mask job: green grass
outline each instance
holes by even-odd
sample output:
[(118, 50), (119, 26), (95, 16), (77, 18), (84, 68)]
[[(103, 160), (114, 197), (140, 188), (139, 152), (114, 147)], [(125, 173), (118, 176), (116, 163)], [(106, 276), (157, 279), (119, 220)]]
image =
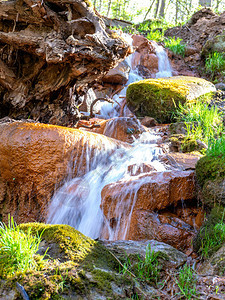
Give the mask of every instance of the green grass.
[(185, 44), (182, 44), (182, 39), (173, 37), (168, 38), (164, 39), (164, 43), (165, 47), (169, 49), (175, 54), (179, 55), (184, 56), (185, 52)]
[(13, 221), (13, 217), (9, 217), (8, 225), (0, 221), (0, 276), (9, 276), (15, 274), (17, 271), (22, 272), (26, 272), (29, 268), (36, 269), (37, 265), (35, 258), (35, 254), (38, 250), (39, 245), (41, 240), (41, 236), (33, 236), (30, 230), (26, 233), (20, 230)]
[(154, 252), (154, 250), (152, 250), (150, 244), (146, 247), (146, 255), (144, 260), (142, 260), (139, 256), (139, 261), (137, 267), (137, 275), (139, 279), (148, 281), (149, 282), (153, 282), (157, 284), (158, 280), (159, 280), (160, 272), (161, 267), (158, 260), (159, 254)]
[(186, 264), (185, 263), (184, 267), (180, 268), (178, 276), (176, 280), (178, 286), (180, 290), (180, 294), (186, 298), (184, 299), (193, 299), (193, 296), (196, 296), (197, 291), (196, 287), (197, 279), (194, 271), (191, 267)]
[(205, 65), (206, 73), (211, 74), (211, 78), (213, 79), (216, 74), (221, 72), (225, 72), (225, 56), (223, 53), (215, 52), (211, 54), (206, 58)]
[(220, 157), (224, 157), (225, 155), (225, 137), (223, 133), (223, 136), (211, 142), (207, 151), (206, 154), (214, 157), (218, 156)]
[(180, 122), (185, 122), (186, 129), (187, 133), (187, 138), (199, 139), (209, 145), (217, 138), (219, 138), (223, 131), (223, 127), (222, 116), (217, 107), (215, 106), (210, 107), (210, 105), (203, 101), (198, 101), (192, 105), (186, 104), (182, 105), (180, 104), (176, 112), (176, 119)]
[(202, 257), (207, 258), (213, 253), (218, 250), (225, 241), (225, 225), (221, 220), (221, 223), (216, 224), (210, 232), (208, 232), (207, 227), (201, 241), (201, 247), (199, 251), (200, 252)]
[(146, 38), (149, 40), (158, 42), (162, 42), (164, 39), (164, 34), (158, 30), (156, 30), (154, 31), (148, 32)]
[[(225, 207), (223, 210), (221, 219), (214, 224), (209, 222), (209, 224), (206, 223), (206, 226), (203, 226), (199, 233), (200, 241), (200, 247), (198, 251), (203, 258), (207, 258), (211, 256), (212, 254), (218, 250), (225, 241), (225, 219), (224, 221), (225, 215)], [(216, 211), (216, 208), (213, 210)]]
[(140, 258), (139, 254), (136, 261), (138, 262), (132, 263), (128, 256), (126, 260), (126, 261), (123, 265), (123, 267), (121, 271), (124, 275), (126, 273), (128, 274), (135, 275), (135, 277), (142, 281), (145, 281), (157, 284), (160, 276), (161, 266), (158, 259), (160, 255), (161, 254), (157, 253), (153, 250), (151, 248), (150, 243), (146, 248), (146, 254), (144, 259)]

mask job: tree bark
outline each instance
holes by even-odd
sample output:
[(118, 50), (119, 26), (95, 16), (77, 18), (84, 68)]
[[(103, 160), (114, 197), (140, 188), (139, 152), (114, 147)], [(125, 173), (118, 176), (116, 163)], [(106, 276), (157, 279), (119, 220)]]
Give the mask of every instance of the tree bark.
[(112, 0), (109, 0), (108, 3), (107, 13), (106, 16), (109, 17), (110, 12), (111, 8)]
[(162, 0), (161, 3), (161, 5), (159, 13), (160, 18), (162, 18), (163, 19), (165, 15), (165, 8), (166, 0)]
[(144, 17), (143, 21), (145, 21), (147, 17), (148, 14), (150, 13), (155, 2), (155, 0), (151, 0), (153, 1), (151, 2), (149, 7)]
[[(64, 123), (71, 123), (76, 117), (73, 112), (76, 107), (75, 100), (107, 72), (130, 53), (130, 47), (120, 38), (113, 39), (98, 14), (88, 2), (83, 0), (37, 0), (0, 1), (0, 117), (4, 117), (1, 112), (9, 111), (9, 116), (16, 118), (28, 116), (37, 120), (48, 122), (53, 116), (53, 111), (57, 109), (68, 120)], [(74, 94), (71, 99), (69, 91), (72, 87)], [(55, 107), (50, 112), (46, 107)], [(41, 112), (37, 116), (37, 111)]]
[(159, 13), (159, 11), (161, 0), (157, 0), (156, 5), (155, 16), (153, 17), (157, 18)]

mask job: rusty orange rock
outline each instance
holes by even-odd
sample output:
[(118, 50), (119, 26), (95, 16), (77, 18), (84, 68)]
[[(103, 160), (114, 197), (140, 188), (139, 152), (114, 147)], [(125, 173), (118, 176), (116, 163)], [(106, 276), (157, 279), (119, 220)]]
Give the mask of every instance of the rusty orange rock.
[(86, 162), (86, 158), (89, 154), (90, 161), (92, 156), (100, 154), (106, 147), (109, 152), (117, 148), (118, 142), (102, 135), (64, 127), (35, 123), (16, 122), (0, 124), (0, 211), (5, 221), (9, 212), (13, 216), (18, 223), (30, 221), (42, 221), (45, 219), (46, 209), (51, 198), (55, 188), (60, 186), (65, 178), (69, 176), (83, 175), (87, 170), (89, 166)]
[(154, 172), (148, 175), (139, 175), (138, 177), (130, 178), (128, 182), (122, 180), (105, 186), (102, 191), (102, 206), (104, 214), (108, 219), (119, 216), (115, 216), (116, 207), (119, 201), (123, 202), (126, 205), (132, 197), (136, 197), (134, 209), (143, 209), (152, 211), (163, 209), (182, 200), (190, 200), (195, 198), (195, 176), (193, 171), (169, 171), (167, 172)]
[[(97, 128), (93, 127), (88, 129), (86, 125), (85, 129), (89, 131), (98, 133), (124, 142), (131, 143), (134, 141), (133, 137), (138, 138), (141, 133), (149, 131), (148, 130), (148, 129), (141, 125), (135, 117), (118, 117), (110, 119), (98, 121), (99, 127)], [(91, 127), (91, 123), (89, 126)], [(82, 127), (82, 123), (81, 126), (79, 127)]]
[[(156, 239), (169, 244), (179, 249), (184, 249), (188, 244), (193, 236), (193, 230), (187, 230), (187, 226), (194, 228), (189, 224), (182, 220), (175, 215), (164, 214), (160, 212), (159, 216), (154, 212), (163, 210), (172, 205), (176, 206), (179, 202), (191, 200), (195, 199), (195, 176), (193, 171), (175, 171), (153, 172), (146, 175), (140, 175), (129, 179), (129, 181), (122, 180), (104, 187), (102, 191), (102, 202), (101, 206), (104, 214), (110, 225), (115, 232), (115, 239), (122, 239), (122, 238), (135, 240), (148, 239)], [(120, 227), (118, 231), (117, 225), (119, 221)], [(107, 234), (107, 229), (103, 234)], [(126, 236), (123, 235), (126, 230)], [(190, 217), (188, 221), (192, 218)]]
[(134, 212), (131, 220), (131, 224), (129, 232), (127, 238), (129, 240), (143, 240), (154, 239), (158, 241), (164, 242), (178, 249), (183, 250), (189, 248), (191, 244), (191, 241), (194, 235), (194, 231), (190, 229), (192, 227), (186, 228), (188, 227), (186, 223), (175, 217), (167, 217), (163, 215), (157, 213), (144, 210), (138, 210)]

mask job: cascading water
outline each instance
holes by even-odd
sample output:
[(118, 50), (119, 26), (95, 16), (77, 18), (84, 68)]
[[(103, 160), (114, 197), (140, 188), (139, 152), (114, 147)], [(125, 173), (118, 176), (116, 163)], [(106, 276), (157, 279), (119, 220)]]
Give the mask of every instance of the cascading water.
[(156, 54), (158, 58), (158, 70), (159, 70), (156, 74), (156, 78), (172, 77), (172, 69), (166, 52), (163, 47), (156, 44), (155, 43), (156, 53)]
[[(113, 105), (106, 102), (103, 103), (101, 107), (101, 117), (105, 118), (106, 119), (116, 117), (120, 116), (119, 115), (119, 108), (117, 103), (121, 103), (122, 99), (126, 96), (126, 92), (128, 85), (134, 82), (139, 81), (143, 79), (140, 75), (138, 75), (136, 62), (135, 61), (135, 53), (134, 53), (130, 55), (125, 59), (128, 64), (130, 68), (129, 78), (127, 83), (120, 93), (119, 95), (115, 95), (113, 98), (115, 101), (114, 107)], [(171, 77), (172, 75), (172, 70), (168, 57), (167, 53), (163, 47), (158, 45), (156, 42), (153, 42), (154, 47), (158, 58), (158, 71), (156, 74), (156, 78), (160, 78)], [(132, 46), (132, 40), (131, 36), (127, 35), (128, 34), (123, 34), (123, 38)], [(128, 109), (128, 113), (129, 115), (129, 111)], [(125, 114), (126, 116), (126, 112), (125, 110)]]
[[(67, 224), (72, 226), (86, 235), (93, 238), (102, 237), (112, 240), (119, 238), (125, 240), (132, 212), (136, 199), (137, 192), (141, 185), (150, 179), (145, 177), (133, 184), (132, 179), (137, 170), (142, 171), (143, 165), (149, 164), (157, 171), (166, 171), (165, 166), (159, 162), (158, 156), (162, 154), (162, 150), (157, 146), (156, 142), (160, 137), (145, 131), (138, 140), (134, 140), (133, 144), (125, 146), (116, 147), (109, 144), (99, 152), (91, 153), (91, 148), (87, 143), (83, 145), (84, 151), (83, 155), (87, 161), (86, 166), (86, 171), (84, 175), (73, 179), (69, 178), (66, 182), (54, 195), (50, 206), (47, 222), (53, 224)], [(118, 216), (116, 226), (112, 227), (109, 222), (104, 216), (101, 207), (101, 194), (102, 190), (106, 185), (114, 183), (119, 181), (124, 182), (128, 182), (127, 187), (115, 208), (115, 214)], [(118, 116), (118, 107), (105, 103), (101, 109), (101, 114), (106, 118)], [(158, 52), (159, 62), (159, 70), (158, 74), (171, 76), (168, 70), (162, 70), (162, 52), (160, 46)], [(143, 79), (131, 68), (128, 84)], [(125, 96), (126, 92), (126, 86), (118, 96), (114, 97), (117, 102), (121, 102), (121, 97)], [(131, 66), (132, 55), (126, 59), (130, 66)], [(129, 215), (126, 221), (122, 220), (123, 214)], [(83, 160), (77, 159), (76, 163)]]
[[(154, 143), (159, 137), (149, 133), (143, 133), (142, 137), (127, 148), (123, 147), (116, 149), (112, 149), (113, 154), (109, 155), (104, 149), (101, 156), (101, 160), (96, 167), (81, 177), (75, 178), (65, 183), (56, 193), (49, 208), (49, 214), (47, 222), (53, 224), (67, 224), (74, 227), (83, 233), (93, 238), (100, 237), (104, 219), (100, 208), (101, 200), (101, 192), (104, 186), (122, 179), (124, 180), (128, 180), (130, 176), (128, 167), (133, 165), (137, 168), (145, 163), (149, 163), (158, 171), (162, 171), (166, 169), (158, 160), (158, 156), (162, 154), (162, 150)], [(115, 239), (118, 234), (118, 230), (113, 233), (110, 231), (108, 227), (110, 239)], [(134, 188), (138, 190), (138, 186)]]

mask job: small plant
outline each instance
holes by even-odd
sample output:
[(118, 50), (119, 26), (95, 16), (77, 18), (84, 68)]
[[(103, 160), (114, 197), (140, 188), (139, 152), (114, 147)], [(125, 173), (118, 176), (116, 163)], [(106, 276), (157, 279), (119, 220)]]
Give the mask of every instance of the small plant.
[(206, 72), (210, 74), (211, 74), (211, 78), (215, 78), (214, 77), (218, 72), (222, 72), (225, 71), (225, 55), (221, 53), (217, 52), (213, 52), (215, 53), (209, 54), (209, 55), (206, 59), (205, 64)]
[(149, 41), (150, 40), (158, 42), (162, 42), (164, 38), (163, 33), (158, 30), (153, 30), (155, 31), (148, 32), (146, 37)]
[(208, 145), (217, 138), (219, 138), (223, 131), (223, 127), (222, 116), (221, 112), (219, 112), (218, 108), (215, 106), (210, 107), (208, 103), (199, 100), (195, 103), (190, 105), (191, 104), (179, 104), (176, 114), (176, 120), (185, 122), (186, 126), (187, 136), (189, 138), (199, 139), (203, 141)]
[(225, 241), (225, 224), (224, 220), (225, 214), (225, 210), (224, 208), (221, 220), (217, 223), (212, 226), (212, 225), (207, 226), (202, 228), (200, 232), (200, 236), (201, 240), (200, 239), (201, 245), (199, 251), (200, 252), (202, 257), (207, 258), (213, 253), (218, 250)]
[(174, 38), (168, 38), (164, 40), (165, 47), (170, 49), (173, 53), (183, 56), (184, 56), (185, 52), (185, 45), (181, 43), (182, 41), (182, 39), (173, 37)]
[(142, 280), (148, 280), (146, 281), (157, 283), (159, 279), (161, 267), (159, 263), (158, 256), (159, 258), (159, 253), (155, 253), (153, 249), (152, 251), (150, 244), (146, 247), (146, 255), (144, 260), (142, 260), (139, 256), (139, 261), (137, 267), (137, 277)]
[(225, 156), (225, 137), (223, 134), (223, 136), (215, 140), (211, 141), (211, 142), (208, 149), (206, 154), (214, 157), (218, 156), (222, 157)]
[(123, 265), (122, 271), (120, 272), (124, 274), (127, 273), (143, 281), (153, 282), (153, 283), (157, 284), (160, 276), (161, 267), (158, 259), (160, 254), (159, 253), (155, 253), (153, 249), (152, 251), (151, 248), (150, 243), (146, 248), (146, 253), (144, 261), (138, 254), (138, 259), (137, 263), (131, 263), (131, 262), (128, 256), (126, 259), (126, 261)]
[(13, 275), (16, 271), (25, 272), (31, 268), (36, 270), (37, 264), (35, 258), (35, 254), (38, 250), (39, 245), (41, 240), (41, 236), (33, 236), (30, 230), (26, 233), (19, 229), (14, 222), (13, 217), (9, 217), (8, 226), (4, 223), (0, 221), (0, 276)]
[(196, 296), (197, 291), (196, 288), (197, 279), (193, 269), (189, 266), (187, 264), (182, 268), (180, 268), (178, 277), (176, 280), (178, 286), (180, 290), (181, 296), (182, 294), (185, 298), (186, 299), (193, 299), (193, 296)]

